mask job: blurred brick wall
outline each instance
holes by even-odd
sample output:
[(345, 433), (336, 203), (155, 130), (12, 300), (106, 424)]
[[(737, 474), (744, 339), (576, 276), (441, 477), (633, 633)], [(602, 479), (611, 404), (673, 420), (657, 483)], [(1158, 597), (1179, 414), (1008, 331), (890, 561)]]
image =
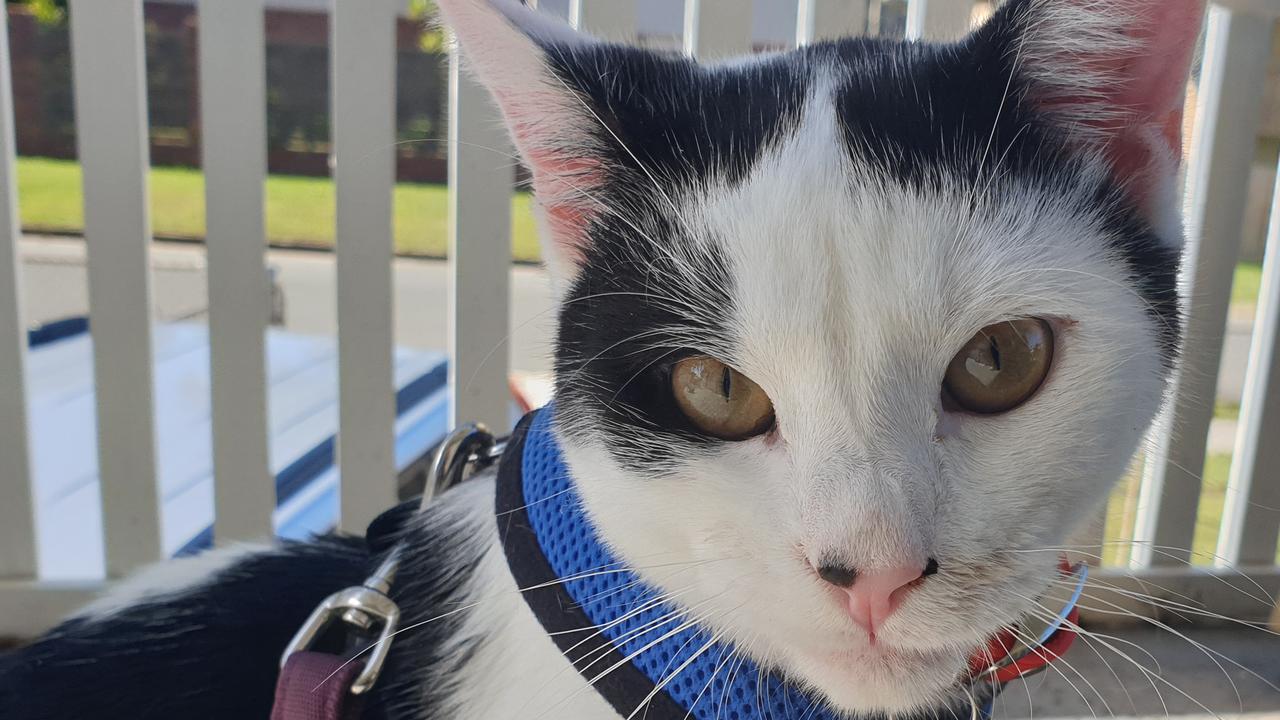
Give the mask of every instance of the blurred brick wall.
[[(265, 16), (268, 99), (268, 168), (274, 174), (329, 175), (328, 17), (321, 13), (267, 9)], [(147, 42), (148, 108), (151, 160), (154, 165), (200, 165), (199, 84), (197, 62), (198, 16), (193, 6), (149, 2), (144, 4)], [(69, 45), (66, 23), (41, 24), (22, 5), (8, 5), (18, 153), (68, 159), (76, 156)], [(422, 23), (401, 18), (397, 28), (397, 178), (404, 181), (443, 182), (446, 178), (446, 136), (447, 57), (421, 50)]]

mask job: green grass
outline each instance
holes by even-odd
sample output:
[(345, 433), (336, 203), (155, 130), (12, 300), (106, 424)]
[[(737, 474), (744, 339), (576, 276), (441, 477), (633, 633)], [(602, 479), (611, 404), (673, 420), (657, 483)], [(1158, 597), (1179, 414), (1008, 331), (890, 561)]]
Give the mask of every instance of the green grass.
[(1242, 262), (1236, 268), (1232, 290), (1232, 302), (1239, 304), (1256, 304), (1260, 291), (1262, 269), (1260, 263)]
[(1214, 418), (1225, 420), (1238, 420), (1240, 411), (1240, 404), (1233, 402), (1218, 400), (1215, 405), (1214, 412)]
[[(265, 182), (267, 239), (274, 245), (330, 247), (334, 241), (335, 200), (333, 183), (329, 178), (271, 175)], [(81, 172), (76, 161), (21, 157), (17, 164), (22, 226), (31, 231), (80, 232), (83, 227)], [(447, 192), (443, 185), (400, 183), (395, 186), (393, 220), (396, 252), (441, 257), (446, 254)], [(159, 167), (150, 169), (152, 231), (159, 236), (202, 238), (205, 233), (204, 179), (199, 169)], [(536, 262), (540, 257), (528, 192), (516, 192), (512, 199), (512, 233), (513, 259)]]
[[(1206, 459), (1202, 479), (1201, 491), (1191, 549), (1191, 564), (1201, 566), (1212, 565), (1216, 559), (1218, 537), (1223, 514), (1232, 458), (1231, 453), (1212, 453)], [(1125, 540), (1133, 536), (1141, 464), (1139, 460), (1114, 491), (1107, 508), (1102, 556), (1104, 565), (1120, 565), (1126, 562), (1131, 546)], [(1280, 548), (1277, 549), (1277, 563), (1280, 563)]]
[(1201, 495), (1192, 545), (1192, 563), (1199, 565), (1211, 565), (1215, 561), (1218, 537), (1224, 505), (1229, 473), (1232, 457), (1230, 453), (1217, 453), (1209, 455), (1206, 460), (1201, 489)]

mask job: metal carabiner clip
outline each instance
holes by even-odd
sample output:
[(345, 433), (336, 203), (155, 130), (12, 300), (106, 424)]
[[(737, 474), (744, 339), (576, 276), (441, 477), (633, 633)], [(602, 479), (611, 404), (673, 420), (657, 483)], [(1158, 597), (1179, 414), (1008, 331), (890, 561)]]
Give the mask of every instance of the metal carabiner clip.
[[(285, 649), (280, 662), (282, 668), (294, 653), (310, 650), (336, 623), (346, 624), (350, 637), (368, 638), (376, 635), (374, 642), (356, 655), (368, 654), (362, 670), (350, 687), (350, 692), (357, 695), (366, 692), (374, 685), (390, 651), (391, 641), (396, 632), (401, 612), (389, 594), (399, 567), (400, 549), (397, 545), (374, 573), (360, 586), (350, 587), (329, 596), (315, 609)], [(461, 482), (471, 473), (491, 465), (501, 456), (506, 444), (504, 439), (495, 438), (481, 423), (461, 425), (448, 435), (437, 451), (422, 501), (423, 508), (436, 495)]]
[(353, 636), (372, 637), (376, 628), (376, 639), (368, 649), (368, 655), (363, 668), (350, 687), (351, 694), (359, 695), (370, 689), (376, 682), (390, 650), (391, 640), (397, 629), (400, 617), (398, 605), (387, 596), (398, 565), (398, 552), (394, 552), (362, 585), (347, 588), (331, 595), (319, 604), (293, 638), (281, 657), (281, 668), (294, 653), (309, 650), (335, 623), (342, 622)]

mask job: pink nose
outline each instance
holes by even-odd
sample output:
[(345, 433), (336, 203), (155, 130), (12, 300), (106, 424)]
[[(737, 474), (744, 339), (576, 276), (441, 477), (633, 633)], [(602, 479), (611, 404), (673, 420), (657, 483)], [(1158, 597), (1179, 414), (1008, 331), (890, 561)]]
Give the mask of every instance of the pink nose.
[(924, 575), (920, 567), (895, 567), (886, 569), (860, 573), (852, 586), (846, 588), (848, 599), (848, 610), (851, 618), (874, 638), (877, 630), (898, 607), (909, 590), (907, 586)]
[(853, 621), (868, 632), (874, 642), (877, 631), (899, 606), (907, 594), (913, 589), (915, 581), (936, 572), (936, 562), (931, 560), (925, 568), (917, 566), (902, 566), (866, 571), (856, 571), (826, 566), (817, 570), (821, 578), (845, 590), (848, 613)]

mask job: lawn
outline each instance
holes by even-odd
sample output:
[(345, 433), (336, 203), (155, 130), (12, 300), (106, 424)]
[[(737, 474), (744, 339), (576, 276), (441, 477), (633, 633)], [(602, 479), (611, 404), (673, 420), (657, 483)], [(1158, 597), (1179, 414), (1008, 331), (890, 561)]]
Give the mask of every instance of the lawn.
[[(333, 183), (329, 178), (273, 175), (265, 180), (267, 239), (274, 245), (329, 247), (333, 244), (335, 205)], [(80, 167), (75, 161), (20, 157), (17, 164), (21, 218), (24, 229), (31, 231), (80, 232), (84, 226)], [(397, 253), (444, 257), (446, 249), (447, 190), (443, 185), (399, 183), (395, 186), (393, 225)], [(204, 183), (201, 171), (187, 168), (155, 167), (150, 173), (152, 231), (159, 236), (202, 238), (205, 231)], [(540, 257), (528, 192), (515, 192), (512, 199), (512, 238), (514, 260), (537, 261)]]
[[(1200, 498), (1192, 543), (1191, 561), (1193, 565), (1204, 566), (1213, 565), (1217, 557), (1216, 553), (1232, 458), (1231, 453), (1211, 453), (1206, 457)], [(1114, 492), (1107, 508), (1103, 553), (1104, 565), (1121, 565), (1126, 563), (1131, 545), (1124, 540), (1133, 536), (1140, 476), (1140, 463), (1135, 463), (1135, 467), (1121, 482)], [(1277, 549), (1277, 563), (1280, 563), (1280, 548)]]
[(1243, 262), (1237, 265), (1232, 288), (1232, 303), (1239, 304), (1256, 304), (1259, 295), (1262, 273), (1261, 264), (1251, 262)]

